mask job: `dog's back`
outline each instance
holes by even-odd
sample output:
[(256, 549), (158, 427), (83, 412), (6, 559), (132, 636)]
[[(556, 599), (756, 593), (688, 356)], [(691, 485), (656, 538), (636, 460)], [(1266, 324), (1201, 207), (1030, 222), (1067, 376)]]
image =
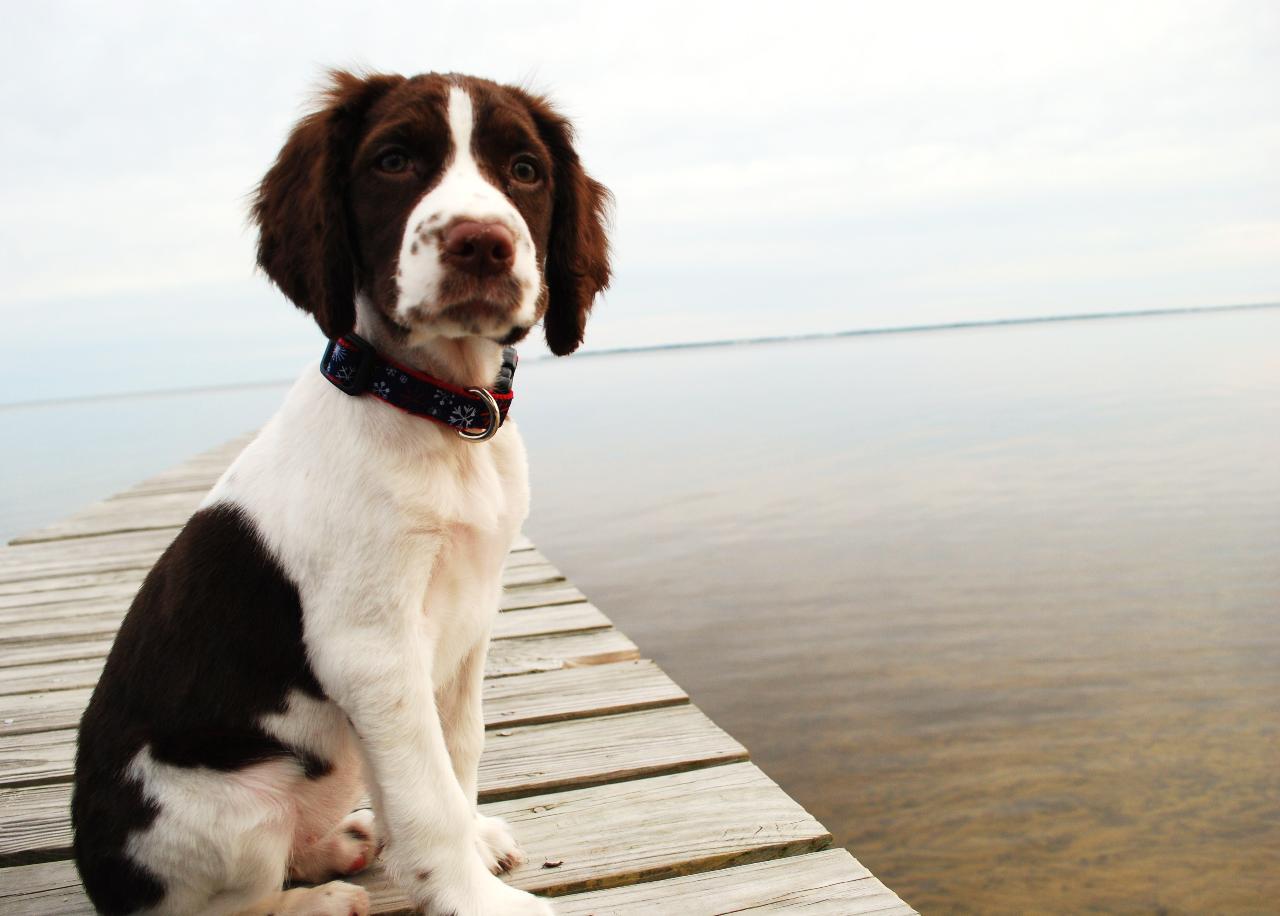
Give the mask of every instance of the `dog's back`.
[(326, 764), (264, 732), (258, 725), (260, 715), (283, 711), (289, 691), (295, 689), (322, 698), (303, 651), (299, 594), (263, 548), (253, 527), (235, 507), (216, 506), (198, 511), (148, 575), (122, 626), (81, 723), (72, 809), (76, 862), (89, 897), (103, 913), (126, 913), (158, 905), (165, 893), (165, 876), (151, 872), (128, 853), (131, 838), (150, 828), (160, 812), (157, 800), (144, 795), (141, 771), (154, 762), (185, 768), (230, 772), (273, 759), (288, 760), (304, 774), (316, 774)]

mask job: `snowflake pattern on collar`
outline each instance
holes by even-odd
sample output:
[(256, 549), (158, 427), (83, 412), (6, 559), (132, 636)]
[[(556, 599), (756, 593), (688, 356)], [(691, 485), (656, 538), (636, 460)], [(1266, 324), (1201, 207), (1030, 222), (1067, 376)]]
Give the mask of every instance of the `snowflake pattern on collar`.
[[(347, 394), (355, 396), (367, 393), (409, 413), (427, 418), (459, 430), (485, 429), (490, 422), (488, 406), (484, 400), (446, 383), (415, 372), (384, 359), (366, 342), (349, 335), (330, 342), (320, 367), (325, 378)], [(499, 425), (505, 420), (513, 397), (511, 382), (517, 360), (514, 349), (506, 348), (502, 370), (496, 383), (489, 391), (499, 408)]]

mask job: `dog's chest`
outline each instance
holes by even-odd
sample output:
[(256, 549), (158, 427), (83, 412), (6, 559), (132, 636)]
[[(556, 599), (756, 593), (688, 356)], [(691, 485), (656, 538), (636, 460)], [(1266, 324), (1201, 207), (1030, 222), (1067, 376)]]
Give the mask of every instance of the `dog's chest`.
[[(495, 441), (499, 448), (476, 453), (476, 460), (459, 469), (445, 489), (456, 497), (448, 511), (442, 514), (443, 502), (438, 495), (428, 500), (424, 508), (433, 511), (438, 540), (430, 574), (420, 599), (422, 623), (433, 653), (433, 670), (437, 679), (451, 676), (473, 648), (489, 636), (501, 601), (502, 573), (510, 546), (524, 520), (527, 509), (527, 479), (522, 450), (518, 456)], [(516, 438), (515, 429), (504, 431), (509, 441)]]
[(489, 635), (501, 599), (501, 576), (508, 538), (498, 536), (494, 531), (457, 524), (449, 526), (421, 603), (424, 624), (433, 652), (433, 670), (438, 678), (452, 676), (472, 648)]

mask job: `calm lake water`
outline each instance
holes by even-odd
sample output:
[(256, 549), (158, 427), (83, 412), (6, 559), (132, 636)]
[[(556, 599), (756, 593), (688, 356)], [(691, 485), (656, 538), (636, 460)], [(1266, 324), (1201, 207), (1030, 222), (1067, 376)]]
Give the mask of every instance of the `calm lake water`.
[[(1280, 902), (1280, 310), (908, 334), (574, 359), (521, 366), (516, 413), (533, 457), (534, 509), (527, 529), (538, 545), (776, 779), (893, 888), (923, 912), (1268, 912)], [(283, 387), (3, 410), (0, 420), (22, 445), (5, 456), (1, 525), (9, 534), (55, 517), (258, 423), (275, 407)]]

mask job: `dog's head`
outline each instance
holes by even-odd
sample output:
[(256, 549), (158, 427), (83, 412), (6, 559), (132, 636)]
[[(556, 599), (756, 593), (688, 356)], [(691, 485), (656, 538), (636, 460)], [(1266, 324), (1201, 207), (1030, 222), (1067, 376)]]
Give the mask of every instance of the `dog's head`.
[(586, 317), (596, 293), (608, 286), (610, 267), (604, 221), (609, 192), (586, 174), (573, 147), (571, 125), (543, 98), (485, 80), (454, 75), (364, 76), (334, 71), (320, 107), (296, 126), (257, 191), (252, 213), (259, 226), (258, 264), (295, 304), (312, 314), (326, 335), (333, 338), (354, 329), (358, 295), (389, 333), (401, 339), (476, 336), (510, 344), (520, 339), (541, 318), (549, 346), (558, 356), (572, 352), (582, 341)]

